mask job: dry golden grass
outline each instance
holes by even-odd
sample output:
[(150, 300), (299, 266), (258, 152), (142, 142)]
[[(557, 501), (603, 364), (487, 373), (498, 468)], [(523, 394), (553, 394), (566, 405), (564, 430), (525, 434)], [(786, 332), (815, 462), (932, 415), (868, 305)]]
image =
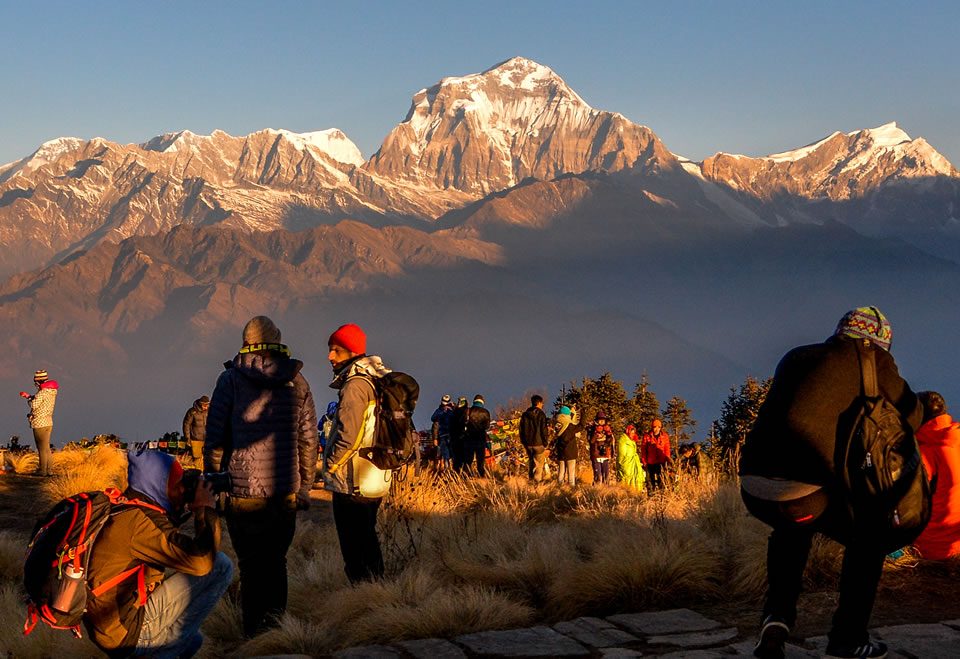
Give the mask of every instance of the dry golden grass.
[(47, 504), (51, 506), (60, 500), (79, 492), (103, 490), (108, 487), (116, 487), (122, 490), (126, 488), (126, 473), (127, 465), (125, 452), (107, 445), (100, 445), (89, 449), (67, 449), (54, 453), (51, 468), (53, 476), (45, 480), (42, 487), (43, 495)]
[(16, 474), (33, 474), (39, 469), (39, 457), (37, 453), (33, 452), (4, 452), (4, 458), (5, 466), (9, 466)]
[(29, 538), (24, 534), (20, 534), (8, 531), (0, 531), (0, 585), (9, 582), (14, 582), (20, 579), (22, 575), (22, 561)]
[(5, 580), (0, 585), (0, 641), (0, 654), (18, 659), (36, 659), (58, 657), (82, 658), (87, 657), (101, 657), (104, 655), (86, 638), (76, 639), (68, 632), (53, 630), (40, 623), (30, 636), (24, 636), (22, 631), (26, 610), (23, 604), (19, 583)]

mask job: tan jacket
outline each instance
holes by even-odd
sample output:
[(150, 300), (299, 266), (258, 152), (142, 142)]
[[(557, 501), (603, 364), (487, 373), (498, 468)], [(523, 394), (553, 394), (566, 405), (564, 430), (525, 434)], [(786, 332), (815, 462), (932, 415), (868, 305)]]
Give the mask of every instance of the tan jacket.
[(330, 386), (339, 390), (339, 405), (323, 455), (323, 476), (326, 488), (334, 492), (372, 498), (384, 497), (389, 491), (392, 472), (378, 469), (372, 462), (359, 456), (358, 449), (373, 446), (376, 423), (376, 400), (372, 378), (391, 372), (377, 356), (365, 356), (358, 359), (337, 374)]
[[(149, 593), (163, 580), (164, 570), (169, 569), (195, 576), (208, 574), (213, 567), (220, 536), (219, 522), (215, 511), (204, 508), (195, 517), (195, 538), (180, 533), (167, 516), (159, 511), (137, 507), (129, 507), (114, 514), (97, 539), (90, 559), (88, 583), (91, 591), (122, 572), (143, 564), (145, 587)], [(138, 641), (145, 609), (139, 604), (138, 578), (134, 575), (98, 597), (88, 593), (87, 607), (84, 622), (92, 641), (109, 655), (124, 656), (132, 652)], [(132, 489), (124, 493), (131, 499), (148, 500)]]

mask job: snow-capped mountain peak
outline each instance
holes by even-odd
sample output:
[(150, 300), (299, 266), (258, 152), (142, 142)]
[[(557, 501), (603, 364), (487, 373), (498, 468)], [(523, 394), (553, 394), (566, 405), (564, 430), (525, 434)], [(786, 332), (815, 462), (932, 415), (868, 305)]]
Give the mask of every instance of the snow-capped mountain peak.
[(203, 140), (209, 140), (210, 136), (203, 136), (197, 135), (188, 130), (181, 130), (160, 135), (153, 138), (147, 142), (140, 145), (141, 149), (165, 153), (179, 152), (183, 147), (196, 146), (198, 141)]
[(848, 133), (848, 137), (868, 137), (872, 140), (874, 147), (891, 147), (906, 142), (912, 141), (908, 134), (898, 127), (897, 122), (891, 122), (875, 128)]
[(789, 151), (766, 156), (766, 159), (776, 162), (789, 162), (799, 160), (811, 154), (827, 143), (841, 133), (836, 132), (818, 141), (797, 149)]
[[(57, 160), (63, 154), (80, 148), (89, 141), (74, 137), (60, 137), (43, 143), (30, 155), (20, 160), (0, 166), (0, 182), (5, 181), (21, 173), (29, 173)], [(103, 141), (100, 137), (90, 140), (90, 142)]]
[(299, 149), (304, 150), (310, 147), (316, 148), (335, 160), (342, 163), (358, 166), (363, 165), (364, 159), (358, 147), (339, 129), (332, 128), (324, 130), (304, 133), (296, 133), (283, 129), (273, 131), (295, 144)]
[[(313, 147), (337, 162), (358, 166), (365, 162), (358, 147), (341, 131), (335, 128), (305, 133), (296, 133), (288, 130), (267, 128), (238, 139), (249, 139), (257, 135), (265, 135), (275, 138), (279, 137), (293, 144), (297, 149), (303, 151)], [(237, 139), (220, 130), (214, 130), (210, 136), (198, 135), (188, 130), (183, 130), (157, 136), (139, 146), (145, 150), (166, 153), (174, 153), (186, 150), (198, 151), (206, 145), (220, 141)]]
[[(447, 78), (414, 94), (408, 116), (388, 136), (380, 149), (363, 168), (384, 177), (448, 190), (453, 189), (474, 197), (509, 187), (526, 178), (551, 179), (561, 174), (596, 169), (611, 171), (631, 167), (655, 138), (648, 128), (634, 124), (619, 114), (593, 109), (551, 69), (527, 58), (513, 57), (481, 73)], [(658, 151), (653, 159), (673, 157)], [(573, 145), (591, 145), (582, 149)]]

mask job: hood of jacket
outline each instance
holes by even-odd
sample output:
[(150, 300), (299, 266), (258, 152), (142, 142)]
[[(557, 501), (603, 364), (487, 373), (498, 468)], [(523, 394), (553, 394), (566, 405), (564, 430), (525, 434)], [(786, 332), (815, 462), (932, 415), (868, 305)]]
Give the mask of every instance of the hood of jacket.
[(960, 426), (954, 423), (952, 417), (948, 414), (942, 414), (924, 423), (918, 430), (916, 435), (919, 443), (929, 445), (945, 445), (956, 444), (960, 447)]
[(350, 361), (340, 369), (334, 373), (334, 377), (329, 386), (335, 389), (341, 389), (349, 378), (357, 375), (366, 376), (373, 378), (379, 378), (392, 371), (385, 366), (379, 356), (371, 355), (363, 355), (357, 357)]
[(142, 449), (138, 451), (132, 451), (128, 453), (128, 487), (148, 497), (161, 506), (167, 513), (171, 513), (171, 505), (168, 495), (168, 484), (177, 462), (173, 456), (156, 450)]
[(225, 362), (225, 368), (233, 368), (241, 375), (266, 387), (281, 387), (292, 381), (303, 367), (303, 363), (280, 353), (267, 351), (269, 352), (261, 352), (237, 354), (231, 362)]

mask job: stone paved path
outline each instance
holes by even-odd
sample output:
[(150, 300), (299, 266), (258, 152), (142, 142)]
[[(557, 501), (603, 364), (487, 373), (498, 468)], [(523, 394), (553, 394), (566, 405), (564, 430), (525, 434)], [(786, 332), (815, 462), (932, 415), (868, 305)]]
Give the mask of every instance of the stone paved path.
[[(573, 657), (610, 658), (652, 656), (698, 659), (737, 656), (752, 656), (755, 630), (741, 630), (723, 625), (688, 608), (665, 611), (613, 615), (604, 619), (585, 617), (549, 626), (544, 625), (520, 629), (471, 633), (448, 639), (429, 639), (399, 642), (391, 645), (371, 645), (351, 648), (332, 655), (337, 659), (433, 659), (539, 657)], [(910, 624), (877, 628), (871, 632), (889, 646), (891, 658), (922, 659), (952, 658), (960, 656), (960, 619), (936, 624)], [(788, 645), (787, 659), (819, 657), (826, 647), (826, 637), (815, 637), (804, 641), (801, 645)]]

